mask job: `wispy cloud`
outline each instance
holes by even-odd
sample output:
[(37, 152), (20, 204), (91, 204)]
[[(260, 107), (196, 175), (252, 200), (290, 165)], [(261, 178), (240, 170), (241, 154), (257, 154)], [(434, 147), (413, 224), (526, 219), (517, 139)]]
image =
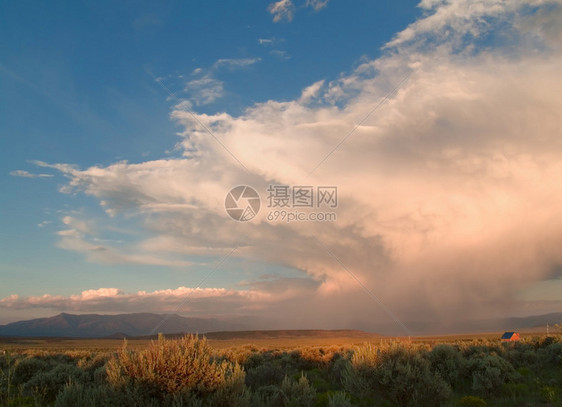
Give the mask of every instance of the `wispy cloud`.
[[(388, 43), (387, 47), (402, 45), (410, 41), (423, 42), (430, 40), (436, 40), (440, 41), (446, 39), (451, 43), (460, 43), (468, 36), (475, 38), (479, 37), (482, 33), (493, 29), (503, 22), (516, 22), (521, 18), (526, 18), (520, 11), (523, 7), (538, 7), (548, 5), (560, 6), (560, 2), (556, 0), (514, 0), (506, 2), (499, 0), (482, 0), (476, 5), (472, 0), (443, 1), (438, 0), (422, 0), (419, 5), (426, 13), (425, 17), (418, 20), (396, 35), (394, 39)], [(540, 25), (534, 25), (539, 30)]]
[(31, 173), (25, 170), (15, 170), (10, 172), (10, 175), (18, 177), (31, 178), (38, 178), (53, 177), (53, 175), (51, 174), (39, 173), (40, 174), (35, 173)]
[(305, 7), (311, 7), (316, 11), (318, 11), (327, 6), (329, 0), (306, 0)]
[[(287, 20), (289, 22), (293, 20), (297, 8), (292, 0), (280, 0), (269, 4), (268, 10), (273, 16), (273, 22), (279, 22), (283, 20)], [(329, 0), (307, 0), (298, 8), (306, 8), (310, 7), (316, 12), (326, 7)]]
[(273, 50), (269, 52), (271, 53), (270, 54), (277, 58), (281, 60), (287, 60), (291, 58), (287, 51), (281, 50)]
[(221, 81), (214, 78), (207, 74), (206, 76), (187, 82), (184, 89), (187, 93), (190, 100), (194, 101), (196, 105), (203, 105), (212, 103), (224, 95), (224, 83)]
[(268, 10), (273, 16), (273, 21), (276, 22), (283, 21), (281, 20), (285, 19), (290, 22), (294, 18), (295, 6), (291, 0), (279, 0), (279, 1), (272, 3), (268, 6)]
[(178, 75), (156, 78), (155, 81), (160, 83), (168, 89), (167, 83), (181, 81), (183, 84), (183, 89), (175, 92), (170, 91), (177, 97), (187, 97), (192, 105), (200, 106), (210, 104), (222, 98), (226, 95), (225, 86), (225, 82), (218, 78), (227, 71), (231, 71), (245, 69), (261, 61), (258, 56), (253, 58), (223, 58), (219, 59), (209, 67), (197, 67), (191, 73), (190, 78), (186, 83), (183, 75)]
[(259, 44), (262, 45), (267, 46), (272, 45), (274, 41), (273, 39), (259, 38), (258, 41)]
[(261, 61), (261, 58), (257, 57), (253, 58), (229, 59), (219, 59), (214, 63), (213, 67), (215, 68), (226, 67), (232, 69), (241, 68), (249, 66)]

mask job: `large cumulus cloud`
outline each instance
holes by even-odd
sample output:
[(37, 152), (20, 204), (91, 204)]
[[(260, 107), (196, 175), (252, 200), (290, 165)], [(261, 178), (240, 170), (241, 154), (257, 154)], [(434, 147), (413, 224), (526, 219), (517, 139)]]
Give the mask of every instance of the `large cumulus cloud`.
[[(183, 127), (177, 147), (184, 156), (132, 164), (125, 162), (82, 169), (64, 164), (53, 165), (70, 178), (66, 190), (80, 191), (98, 199), (113, 223), (134, 215), (143, 231), (142, 237), (120, 254), (122, 247), (90, 247), (88, 233), (62, 232), (64, 248), (85, 252), (94, 261), (132, 261), (166, 264), (172, 261), (193, 261), (193, 255), (227, 256), (235, 248), (234, 256), (296, 267), (312, 285), (284, 305), (286, 311), (309, 310), (299, 314), (305, 320), (337, 324), (363, 315), (363, 323), (389, 320), (376, 301), (380, 301), (402, 319), (448, 319), (520, 312), (533, 305), (519, 294), (537, 281), (558, 277), (562, 258), (562, 122), (560, 24), (550, 16), (561, 14), (560, 1), (425, 1), (420, 2), (427, 14), (390, 40), (382, 57), (361, 63), (357, 68), (335, 80), (320, 78), (293, 101), (268, 101), (251, 106), (241, 115), (192, 113), (189, 103), (177, 103), (170, 117)], [(293, 185), (337, 185), (339, 195), (338, 222), (270, 223), (263, 210), (251, 223), (235, 223), (224, 212), (224, 197), (230, 187), (246, 183), (264, 194), (269, 183)], [(273, 304), (264, 311), (284, 315)], [(371, 291), (368, 295), (351, 273)]]

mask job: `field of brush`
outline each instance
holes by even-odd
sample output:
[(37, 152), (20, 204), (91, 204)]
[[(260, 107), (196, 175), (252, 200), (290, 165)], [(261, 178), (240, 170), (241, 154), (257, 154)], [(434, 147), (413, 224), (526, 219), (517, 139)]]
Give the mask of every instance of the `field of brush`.
[(392, 338), (355, 331), (256, 331), (237, 333), (215, 333), (202, 337), (172, 335), (168, 337), (123, 339), (0, 338), (0, 404), (6, 406), (339, 406), (562, 406), (562, 335), (538, 336), (528, 333), (517, 343), (502, 344), (498, 333), (405, 338)]

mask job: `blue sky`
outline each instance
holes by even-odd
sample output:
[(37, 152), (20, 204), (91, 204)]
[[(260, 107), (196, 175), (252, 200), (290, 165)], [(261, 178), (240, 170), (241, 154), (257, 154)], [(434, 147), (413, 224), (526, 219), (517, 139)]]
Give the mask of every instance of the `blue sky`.
[[(512, 280), (512, 289), (478, 290), (478, 299), (437, 297), (461, 310), (472, 300), (481, 303), (475, 316), (491, 307), (503, 315), (553, 311), (562, 299), (543, 287), (558, 284), (560, 257), (554, 246), (557, 228), (545, 232), (544, 224), (556, 225), (558, 188), (554, 182), (557, 169), (557, 97), (549, 75), (559, 69), (558, 26), (550, 17), (560, 12), (558, 1), (518, 1), (508, 6), (485, 0), (478, 10), (465, 1), (355, 1), (231, 2), (4, 2), (0, 12), (1, 197), (0, 234), (1, 322), (61, 312), (125, 312), (139, 309), (158, 312), (178, 311), (178, 297), (200, 295), (199, 305), (179, 310), (187, 315), (265, 315), (280, 319), (280, 303), (311, 310), (304, 324), (340, 328), (355, 311), (367, 305), (378, 322), (389, 318), (368, 293), (332, 318), (321, 310), (331, 303), (346, 304), (348, 296), (357, 297), (357, 283), (322, 250), (324, 246), (374, 291), (390, 293), (382, 300), (402, 319), (417, 319), (417, 307), (438, 321), (448, 317), (437, 312), (432, 286), (450, 280), (451, 292), (486, 283), (486, 274), (496, 286)], [(231, 186), (246, 183), (264, 191), (268, 183), (297, 185), (319, 159), (355, 127), (355, 133), (307, 183), (338, 185), (342, 201), (337, 224), (272, 225), (261, 219), (250, 225), (232, 225), (217, 206)], [(537, 215), (525, 220), (536, 233), (514, 239), (510, 220), (547, 196), (552, 196), (550, 218)], [(415, 291), (421, 280), (426, 287), (417, 299), (423, 306), (395, 304), (391, 293)], [(521, 246), (535, 249), (518, 260), (519, 267), (533, 272), (521, 273), (504, 256)], [(497, 127), (486, 116), (491, 109), (520, 96), (523, 102), (496, 111)], [(473, 258), (472, 249), (482, 259), (469, 267), (450, 253)], [(533, 121), (543, 129), (543, 137), (520, 131)], [(509, 124), (511, 115), (526, 112), (516, 130)], [(551, 179), (537, 191), (530, 179)], [(137, 292), (153, 293), (150, 302), (139, 301)], [(320, 237), (320, 246), (307, 247), (311, 235)], [(199, 127), (202, 122), (214, 133), (212, 137)], [(232, 154), (249, 169), (242, 171)], [(186, 295), (198, 287), (209, 290)], [(220, 138), (226, 150), (212, 138)]]
[[(163, 77), (167, 87), (182, 96), (182, 84), (191, 79), (194, 69), (202, 69), (224, 84), (224, 95), (213, 102), (197, 107), (200, 112), (228, 111), (238, 115), (246, 106), (271, 99), (281, 100), (295, 98), (308, 83), (324, 78), (333, 78), (350, 69), (364, 55), (374, 56), (392, 33), (412, 20), (418, 12), (413, 1), (378, 5), (363, 1), (360, 7), (350, 9), (341, 3), (317, 12), (310, 8), (299, 10), (293, 21), (275, 23), (262, 1), (240, 4), (219, 2), (113, 3), (58, 2), (54, 5), (40, 2), (18, 2), (3, 5), (2, 36), (5, 40), (2, 61), (2, 176), (6, 191), (3, 201), (2, 229), (6, 231), (2, 246), (3, 268), (15, 277), (1, 288), (1, 295), (9, 294), (18, 281), (28, 284), (25, 274), (41, 281), (35, 288), (27, 287), (24, 291), (38, 293), (47, 287), (71, 293), (75, 286), (43, 278), (45, 267), (65, 279), (75, 275), (75, 269), (87, 268), (92, 272), (100, 266), (84, 264), (80, 258), (56, 249), (53, 244), (53, 232), (60, 220), (57, 212), (66, 208), (96, 210), (96, 203), (82, 197), (71, 197), (55, 193), (61, 182), (60, 178), (21, 179), (9, 176), (11, 171), (23, 168), (37, 173), (30, 160), (70, 163), (83, 167), (123, 160), (139, 162), (151, 157), (167, 157), (177, 141), (175, 125), (168, 119), (172, 101), (153, 79)], [(249, 66), (239, 69), (226, 67), (212, 68), (219, 60), (257, 60)], [(53, 223), (38, 228), (45, 221)]]

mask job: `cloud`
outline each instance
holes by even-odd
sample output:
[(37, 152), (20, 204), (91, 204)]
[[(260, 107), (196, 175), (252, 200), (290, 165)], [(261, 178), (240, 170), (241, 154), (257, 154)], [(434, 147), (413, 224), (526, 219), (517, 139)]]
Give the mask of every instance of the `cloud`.
[(237, 68), (241, 68), (249, 66), (261, 61), (261, 58), (257, 57), (253, 58), (229, 59), (220, 59), (215, 62), (213, 66), (215, 68), (226, 67), (232, 69)]
[(258, 42), (261, 45), (268, 46), (272, 45), (274, 41), (273, 39), (260, 38), (259, 37)]
[(112, 246), (110, 242), (100, 243), (98, 239), (93, 236), (86, 236), (74, 229), (59, 230), (58, 235), (60, 239), (57, 244), (58, 247), (67, 250), (82, 253), (89, 262), (101, 264), (122, 264), (145, 265), (176, 267), (187, 267), (193, 265), (189, 260), (176, 259), (172, 256), (163, 256), (156, 253), (143, 253), (133, 245), (130, 247), (120, 247)]
[(231, 70), (243, 69), (261, 61), (261, 58), (256, 57), (254, 58), (243, 58), (235, 59), (227, 58), (219, 59), (209, 68), (198, 67), (192, 71), (191, 76), (196, 78), (188, 81), (184, 86), (183, 91), (194, 105), (200, 106), (210, 104), (225, 96), (224, 82), (216, 78), (217, 74), (222, 70)]
[(36, 178), (53, 177), (53, 175), (51, 174), (46, 174), (42, 173), (38, 174), (29, 173), (28, 171), (24, 170), (15, 170), (10, 172), (10, 175), (19, 177), (30, 178)]
[(265, 307), (269, 307), (274, 297), (277, 304), (280, 296), (289, 301), (294, 297), (297, 291), (302, 292), (295, 283), (302, 281), (275, 280), (278, 284), (261, 284), (249, 289), (203, 288), (182, 287), (150, 291), (140, 291), (128, 293), (116, 288), (103, 288), (87, 290), (75, 295), (65, 296), (45, 294), (41, 296), (20, 297), (16, 293), (0, 300), (0, 308), (14, 310), (38, 309), (37, 308), (62, 311), (97, 312), (103, 311), (122, 312), (138, 312), (142, 311), (163, 312), (186, 312), (192, 315), (242, 314), (258, 312)]
[[(104, 239), (100, 227), (106, 229), (107, 232), (115, 232), (115, 227), (104, 224), (103, 220), (79, 219), (75, 216), (64, 216), (61, 221), (66, 227), (58, 231), (59, 240), (57, 246), (63, 249), (76, 252), (83, 254), (89, 262), (101, 264), (127, 264), (178, 267), (186, 268), (193, 264), (185, 258), (180, 258), (168, 255), (164, 256), (156, 251), (150, 253), (139, 249), (134, 243), (126, 245), (120, 240)], [(113, 210), (108, 210), (109, 214), (113, 214)], [(156, 212), (159, 210), (152, 208)]]
[(559, 3), (558, 6), (539, 9), (536, 13), (522, 16), (515, 24), (519, 30), (532, 38), (537, 38), (536, 45), (544, 44), (550, 48), (559, 50), (562, 45), (562, 26), (558, 23), (562, 17), (562, 8)]
[(272, 38), (259, 38), (258, 41), (259, 45), (263, 46), (264, 47), (272, 47), (276, 46), (285, 42), (285, 38), (270, 37)]
[[(292, 0), (281, 0), (269, 4), (268, 10), (273, 16), (273, 21), (278, 22), (284, 20), (291, 22), (294, 17), (296, 7)], [(306, 8), (311, 7), (316, 13), (322, 9), (327, 6), (328, 0), (306, 0), (300, 8)]]
[[(561, 275), (562, 199), (562, 144), (560, 140), (562, 54), (551, 43), (557, 34), (541, 28), (545, 17), (539, 2), (533, 2), (535, 19), (521, 2), (482, 1), (469, 7), (468, 2), (422, 1), (426, 14), (394, 38), (381, 58), (364, 62), (346, 76), (309, 85), (298, 100), (265, 102), (249, 107), (239, 117), (224, 113), (191, 115), (178, 105), (170, 116), (182, 129), (178, 146), (184, 157), (79, 169), (65, 164), (48, 165), (68, 176), (67, 190), (96, 197), (113, 216), (114, 224), (135, 215), (144, 234), (121, 261), (138, 260), (139, 255), (180, 260), (185, 256), (210, 256), (220, 259), (235, 249), (234, 257), (300, 270), (309, 284), (288, 303), (279, 295), (284, 315), (302, 314), (302, 323), (351, 322), (364, 326), (389, 319), (374, 300), (367, 295), (345, 269), (357, 276), (401, 320), (428, 319), (443, 321), (524, 312), (537, 303), (520, 297), (521, 290)], [(227, 191), (234, 185), (251, 185), (265, 197), (269, 183), (288, 185), (335, 185), (339, 190), (338, 222), (270, 223), (264, 206), (254, 221), (240, 224), (229, 219), (223, 207)], [(92, 256), (118, 249), (108, 244), (99, 252), (87, 238), (68, 233), (60, 238)], [(519, 23), (494, 25), (493, 20)], [(245, 171), (232, 155), (249, 170)]]
[(273, 16), (273, 21), (276, 22), (283, 21), (281, 20), (285, 19), (290, 22), (294, 18), (295, 6), (291, 0), (279, 0), (279, 1), (272, 3), (268, 6), (268, 10)]
[(278, 50), (273, 50), (269, 52), (271, 53), (270, 54), (277, 58), (281, 60), (287, 60), (291, 58), (291, 56), (286, 52), (288, 51)]
[(209, 75), (189, 81), (185, 86), (184, 90), (189, 95), (190, 99), (194, 101), (196, 105), (203, 105), (212, 103), (224, 95), (224, 83), (221, 81), (214, 78)]
[(303, 90), (300, 99), (299, 98), (299, 103), (305, 104), (311, 101), (311, 99), (316, 98), (325, 82), (324, 80), (320, 80), (309, 86)]
[(315, 10), (313, 11), (318, 11), (327, 6), (328, 0), (306, 0), (305, 7), (311, 7)]
[(412, 41), (421, 42), (430, 39), (447, 39), (451, 41), (459, 42), (468, 35), (475, 38), (480, 37), (482, 33), (494, 28), (505, 22), (512, 22), (524, 17), (525, 13), (520, 13), (524, 7), (536, 7), (548, 5), (560, 5), (559, 0), (515, 0), (506, 2), (501, 0), (483, 0), (476, 3), (470, 0), (443, 1), (439, 0), (423, 0), (417, 5), (425, 11), (426, 16), (418, 20), (396, 35), (394, 39), (388, 43), (387, 47), (394, 47)]

